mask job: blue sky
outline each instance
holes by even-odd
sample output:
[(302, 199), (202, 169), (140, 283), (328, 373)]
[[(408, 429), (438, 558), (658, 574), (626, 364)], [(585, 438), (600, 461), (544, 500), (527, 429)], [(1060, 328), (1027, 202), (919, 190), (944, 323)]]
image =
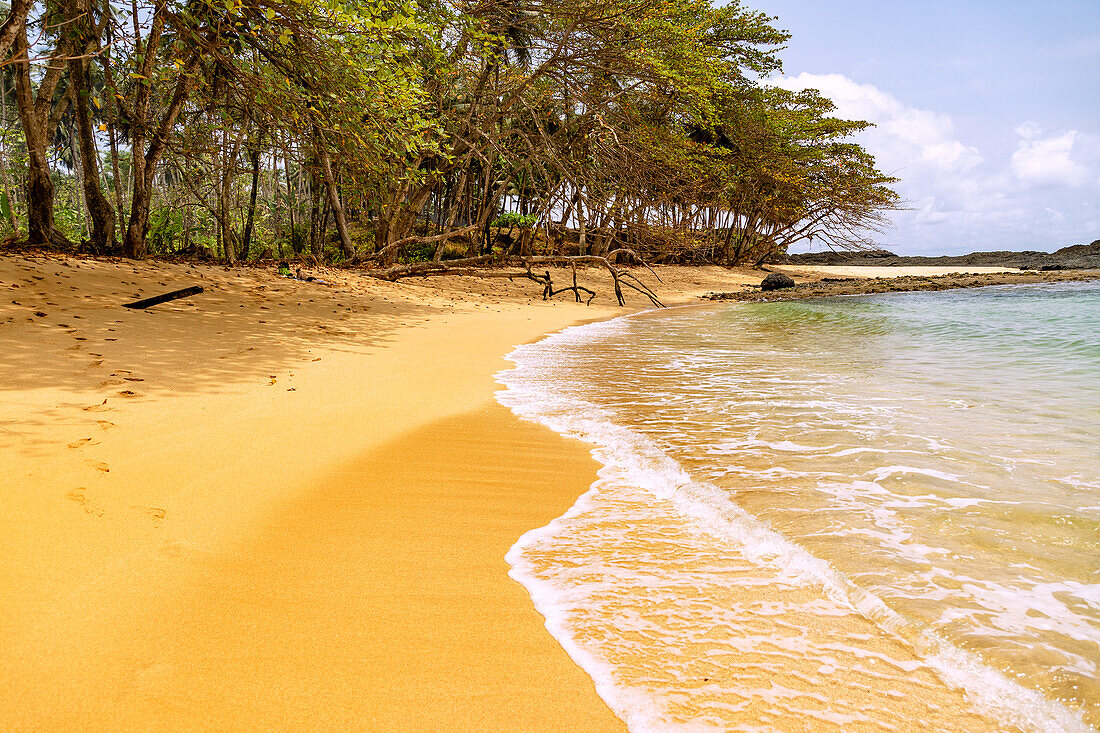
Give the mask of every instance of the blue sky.
[(878, 126), (860, 139), (876, 156), (882, 168), (903, 179), (898, 188), (912, 210), (894, 214), (895, 228), (881, 237), (881, 245), (904, 254), (947, 254), (996, 249), (1053, 249), (1100, 239), (1100, 0), (1054, 0), (1047, 2), (967, 0), (894, 3), (865, 0), (746, 0), (745, 5), (779, 17), (774, 24), (794, 34), (783, 56), (785, 74), (772, 82), (790, 88), (816, 87), (835, 101), (841, 116), (871, 120)]

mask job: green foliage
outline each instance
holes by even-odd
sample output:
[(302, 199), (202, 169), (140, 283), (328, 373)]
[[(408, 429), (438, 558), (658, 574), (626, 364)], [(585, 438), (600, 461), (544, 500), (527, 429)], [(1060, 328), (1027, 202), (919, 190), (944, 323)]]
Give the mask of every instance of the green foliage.
[[(410, 235), (483, 222), (520, 233), (512, 249), (562, 246), (537, 238), (537, 223), (580, 225), (605, 244), (621, 236), (656, 253), (706, 249), (706, 258), (729, 260), (765, 256), (807, 236), (839, 246), (860, 246), (898, 203), (889, 179), (851, 138), (867, 124), (834, 118), (832, 104), (814, 91), (794, 93), (768, 88), (762, 80), (781, 68), (779, 52), (790, 37), (768, 16), (733, 1), (717, 8), (706, 0), (499, 0), (475, 3), (440, 0), (199, 0), (185, 3), (138, 0), (133, 4), (104, 3), (57, 39), (79, 32), (79, 43), (95, 47), (94, 28), (111, 27), (110, 53), (93, 53), (87, 87), (96, 126), (120, 148), (100, 173), (110, 198), (120, 188), (124, 207), (147, 151), (159, 145), (164, 157), (140, 182), (155, 181), (148, 244), (153, 252), (171, 252), (186, 242), (215, 247), (219, 221), (240, 236), (248, 216), (253, 164), (259, 180), (250, 255), (272, 245), (299, 253), (309, 250), (309, 219), (327, 215), (326, 181), (337, 188), (344, 206), (374, 215), (353, 233), (352, 250), (377, 251)], [(58, 177), (57, 225), (70, 239), (83, 236), (83, 206), (73, 179)], [(26, 144), (11, 123), (0, 134), (7, 169), (23, 180)], [(399, 255), (407, 262), (431, 258), (436, 245), (410, 245)], [(64, 123), (54, 141), (56, 150), (71, 156), (71, 123)], [(322, 256), (346, 259), (330, 224)], [(181, 98), (180, 114), (168, 123), (155, 117)], [(35, 84), (43, 84), (47, 65), (36, 61)], [(135, 20), (144, 29), (141, 44), (129, 35)], [(467, 250), (452, 240), (444, 253)], [(140, 136), (146, 149), (130, 149)], [(48, 3), (41, 12), (61, 12)]]
[(160, 253), (167, 253), (176, 248), (176, 242), (184, 235), (184, 226), (182, 212), (165, 209), (159, 209), (152, 212), (150, 219), (150, 224), (148, 236), (150, 251)]
[(295, 255), (301, 254), (304, 250), (308, 249), (309, 241), (309, 225), (298, 223), (288, 232), (288, 243)]
[(437, 245), (430, 243), (412, 243), (404, 247), (404, 253), (398, 260), (403, 263), (422, 262), (432, 260)]
[(72, 241), (77, 242), (84, 238), (85, 234), (83, 212), (77, 209), (67, 205), (57, 205), (54, 210), (55, 224), (56, 228), (67, 238)]
[(506, 212), (496, 219), (492, 221), (491, 225), (497, 227), (513, 227), (521, 229), (527, 229), (533, 227), (538, 223), (539, 217), (533, 214), (529, 215), (522, 215), (516, 212)]

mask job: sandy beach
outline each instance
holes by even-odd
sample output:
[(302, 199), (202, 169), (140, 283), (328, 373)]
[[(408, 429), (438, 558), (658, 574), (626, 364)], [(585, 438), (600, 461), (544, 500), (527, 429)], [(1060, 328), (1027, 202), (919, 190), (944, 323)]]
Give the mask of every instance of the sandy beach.
[[(521, 534), (563, 513), (595, 477), (586, 447), (519, 420), (491, 399), (510, 347), (574, 323), (616, 315), (606, 282), (593, 306), (541, 302), (537, 285), (470, 281), (385, 283), (353, 274), (325, 273), (332, 286), (290, 281), (261, 270), (31, 256), (0, 258), (3, 411), (0, 415), (0, 568), (0, 727), (6, 730), (233, 729), (309, 728), (314, 729), (615, 730), (622, 726), (594, 693), (593, 684), (549, 637), (523, 588), (508, 578), (504, 554)], [(132, 299), (198, 283), (205, 293), (140, 312), (120, 307)], [(683, 298), (740, 278), (697, 272), (662, 290)]]
[[(562, 297), (544, 304), (534, 283), (456, 278), (385, 283), (352, 272), (318, 271), (327, 285), (281, 279), (269, 270), (28, 255), (0, 257), (0, 391), (0, 458), (0, 729), (11, 730), (369, 729), (374, 730), (619, 730), (623, 725), (596, 695), (591, 681), (546, 632), (524, 589), (508, 578), (504, 554), (520, 535), (563, 513), (594, 479), (596, 466), (585, 446), (520, 420), (492, 399), (510, 348), (571, 324), (622, 314), (600, 273), (584, 273), (601, 294), (589, 307)], [(661, 268), (658, 291), (670, 304), (759, 282), (760, 273), (719, 268)], [(124, 301), (197, 284), (205, 293), (142, 311), (123, 309)], [(647, 305), (632, 297), (627, 310)]]

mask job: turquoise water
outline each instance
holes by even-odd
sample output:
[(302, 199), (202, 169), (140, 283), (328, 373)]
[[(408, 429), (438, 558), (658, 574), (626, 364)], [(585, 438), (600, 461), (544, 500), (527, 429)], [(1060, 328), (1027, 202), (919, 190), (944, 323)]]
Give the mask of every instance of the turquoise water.
[(917, 726), (954, 730), (1089, 730), (1100, 720), (1100, 284), (1069, 283), (671, 309), (573, 329), (517, 350), (500, 400), (527, 417), (594, 444), (602, 478), (567, 516), (525, 536), (509, 555), (515, 577), (527, 586), (554, 634), (593, 676), (602, 695), (636, 730), (910, 730)]

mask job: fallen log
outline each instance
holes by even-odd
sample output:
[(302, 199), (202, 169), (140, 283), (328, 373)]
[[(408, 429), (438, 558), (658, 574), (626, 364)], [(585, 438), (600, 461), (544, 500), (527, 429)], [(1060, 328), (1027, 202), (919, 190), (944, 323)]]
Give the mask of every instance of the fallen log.
[(192, 286), (156, 296), (124, 304), (123, 307), (134, 309), (146, 309), (152, 306), (202, 293), (205, 290), (200, 286)]

